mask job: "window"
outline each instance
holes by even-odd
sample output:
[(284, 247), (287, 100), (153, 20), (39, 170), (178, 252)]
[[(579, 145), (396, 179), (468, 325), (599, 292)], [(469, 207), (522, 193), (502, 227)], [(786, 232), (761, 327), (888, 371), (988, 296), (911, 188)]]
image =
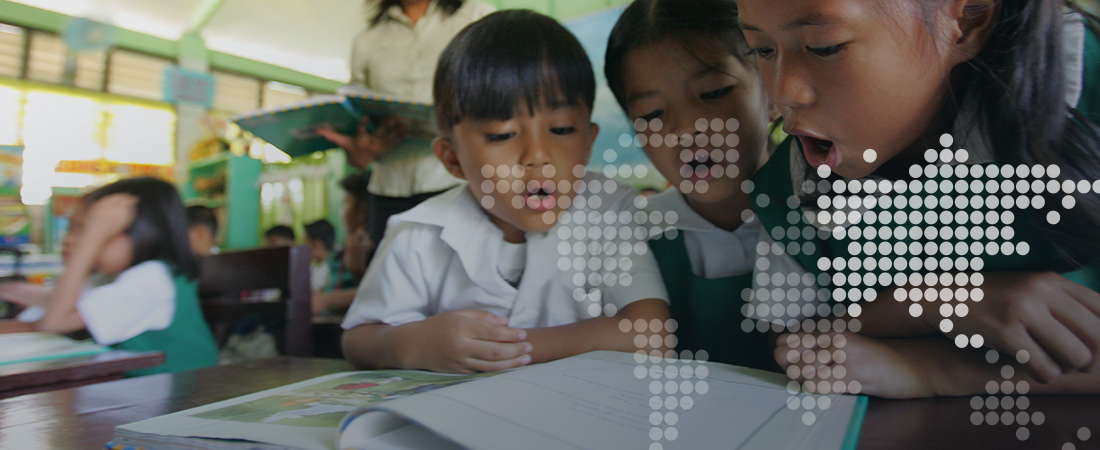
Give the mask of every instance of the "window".
[(107, 90), (111, 93), (158, 101), (163, 99), (164, 92), (163, 87), (165, 70), (171, 63), (165, 59), (122, 50), (115, 50), (111, 53), (109, 82)]
[(214, 71), (215, 83), (215, 94), (212, 109), (232, 113), (245, 112), (259, 108), (260, 102), (259, 98), (261, 86), (259, 80), (254, 78)]

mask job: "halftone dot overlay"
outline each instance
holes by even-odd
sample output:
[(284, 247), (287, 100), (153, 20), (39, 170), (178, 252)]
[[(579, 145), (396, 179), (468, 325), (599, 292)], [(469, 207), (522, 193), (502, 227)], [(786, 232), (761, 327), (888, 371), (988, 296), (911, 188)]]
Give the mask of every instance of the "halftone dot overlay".
[[(750, 318), (741, 323), (744, 330), (803, 333), (802, 342), (795, 334), (789, 343), (787, 375), (794, 379), (788, 390), (822, 394), (861, 392), (859, 380), (843, 381), (852, 374), (844, 369), (844, 346), (835, 333), (860, 331), (861, 302), (875, 300), (882, 289), (896, 286), (892, 301), (905, 302), (912, 317), (937, 314), (936, 327), (960, 348), (983, 348), (984, 336), (955, 332), (955, 319), (968, 316), (971, 304), (984, 300), (982, 272), (988, 257), (1030, 255), (1032, 248), (1017, 236), (1018, 213), (1036, 212), (1050, 224), (1059, 224), (1063, 212), (1077, 206), (1076, 196), (1100, 191), (1100, 181), (1059, 181), (1060, 169), (1052, 165), (1015, 165), (967, 164), (971, 155), (964, 149), (952, 149), (954, 138), (946, 134), (939, 139), (944, 148), (925, 151), (923, 164), (909, 166), (910, 180), (841, 180), (807, 181), (800, 186), (802, 193), (817, 202), (815, 211), (796, 212), (803, 198), (771, 199), (760, 193), (756, 202), (763, 206), (775, 201), (786, 201), (793, 211), (787, 216), (788, 226), (776, 226), (766, 230), (776, 244), (758, 244), (756, 288), (742, 293), (749, 302), (744, 313)], [(1001, 377), (986, 384), (987, 395), (972, 397), (971, 424), (1015, 427), (1015, 436), (1022, 441), (1030, 438), (1030, 426), (1040, 426), (1046, 420), (1043, 412), (1030, 410), (1027, 381), (1013, 381), (1019, 364), (1026, 362), (1028, 355), (1022, 351), (1011, 361), (1004, 361), (991, 349), (986, 362), (998, 365)], [(786, 256), (820, 255), (816, 239), (832, 238), (847, 244), (841, 255), (817, 257), (818, 274), (769, 272), (770, 266)], [(862, 155), (867, 162), (877, 161), (878, 153), (870, 149)], [(827, 166), (816, 169), (822, 179), (831, 175)]]

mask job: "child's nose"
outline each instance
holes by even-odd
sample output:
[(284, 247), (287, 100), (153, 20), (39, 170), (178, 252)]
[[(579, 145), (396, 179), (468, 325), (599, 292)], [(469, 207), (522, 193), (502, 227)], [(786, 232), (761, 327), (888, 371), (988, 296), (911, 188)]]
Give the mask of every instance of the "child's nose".
[(545, 140), (538, 137), (531, 137), (526, 143), (525, 150), (521, 162), (525, 167), (541, 167), (542, 165), (549, 164), (551, 160)]
[(773, 100), (780, 107), (794, 109), (809, 106), (815, 101), (815, 93), (803, 68), (796, 62), (784, 61), (781, 57), (776, 63), (774, 73), (771, 77), (766, 77)]

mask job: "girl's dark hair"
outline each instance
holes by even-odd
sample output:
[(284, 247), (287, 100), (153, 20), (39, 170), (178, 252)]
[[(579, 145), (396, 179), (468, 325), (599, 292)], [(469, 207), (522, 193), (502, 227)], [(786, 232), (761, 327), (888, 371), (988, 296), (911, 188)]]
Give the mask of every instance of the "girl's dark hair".
[[(681, 39), (698, 36), (716, 41), (745, 64), (755, 67), (755, 61), (748, 58), (743, 50), (748, 48), (744, 36), (739, 27), (737, 8), (734, 0), (635, 0), (622, 14), (611, 32), (605, 57), (605, 73), (609, 86), (622, 108), (627, 109), (623, 81), (623, 65), (629, 52), (639, 47), (668, 39)], [(691, 47), (685, 47), (690, 53)]]
[(506, 120), (512, 117), (518, 105), (525, 102), (532, 113), (538, 105), (551, 105), (561, 101), (570, 106), (582, 105), (591, 109), (595, 98), (595, 80), (592, 65), (579, 41), (554, 19), (532, 11), (522, 10), (508, 10), (491, 14), (465, 28), (450, 43), (442, 53), (434, 80), (435, 113), (439, 131), (446, 132), (465, 118), (484, 120)]
[[(995, 161), (1002, 164), (1055, 165), (1061, 169), (1060, 180), (1100, 180), (1100, 127), (1066, 104), (1066, 65), (1063, 53), (1064, 6), (1079, 11), (1072, 3), (1062, 0), (1000, 0), (998, 4), (999, 11), (986, 45), (975, 58), (956, 67), (951, 92), (959, 102), (979, 105), (975, 127), (988, 139)], [(1100, 229), (1100, 195), (1080, 195), (1077, 207), (1062, 214), (1063, 220), (1056, 226), (1043, 225), (1045, 234), (1063, 250), (1073, 266), (1092, 262), (1100, 253), (1100, 243), (1089, 230)], [(912, 2), (922, 8), (926, 22), (930, 24), (939, 1)], [(1046, 224), (1038, 212), (1031, 210), (1029, 219), (1032, 223)], [(1059, 200), (1048, 204), (1061, 205)]]
[[(367, 4), (378, 2), (378, 9), (370, 20), (370, 25), (373, 26), (381, 22), (386, 16), (388, 10), (395, 6), (400, 6), (400, 0), (367, 0)], [(445, 15), (453, 15), (463, 4), (465, 0), (436, 0), (437, 7), (441, 8)]]
[(198, 276), (197, 258), (192, 252), (189, 239), (187, 214), (179, 194), (173, 185), (164, 180), (148, 177), (121, 180), (99, 188), (85, 195), (82, 203), (89, 205), (110, 195), (122, 193), (131, 195), (138, 198), (133, 222), (126, 231), (133, 244), (133, 258), (132, 265), (154, 260), (163, 261), (178, 273), (192, 279)]

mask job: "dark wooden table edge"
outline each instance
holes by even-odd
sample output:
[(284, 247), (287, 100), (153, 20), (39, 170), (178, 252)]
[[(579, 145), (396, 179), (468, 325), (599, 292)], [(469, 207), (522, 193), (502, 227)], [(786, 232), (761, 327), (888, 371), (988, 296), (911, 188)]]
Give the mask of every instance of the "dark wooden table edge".
[[(77, 386), (121, 378), (124, 372), (161, 365), (167, 360), (164, 352), (141, 352), (111, 351), (97, 354), (56, 360), (11, 364), (3, 370), (16, 373), (0, 374), (0, 398), (6, 398), (29, 393)], [(28, 368), (51, 364), (55, 364), (32, 371), (18, 372), (19, 368)]]

